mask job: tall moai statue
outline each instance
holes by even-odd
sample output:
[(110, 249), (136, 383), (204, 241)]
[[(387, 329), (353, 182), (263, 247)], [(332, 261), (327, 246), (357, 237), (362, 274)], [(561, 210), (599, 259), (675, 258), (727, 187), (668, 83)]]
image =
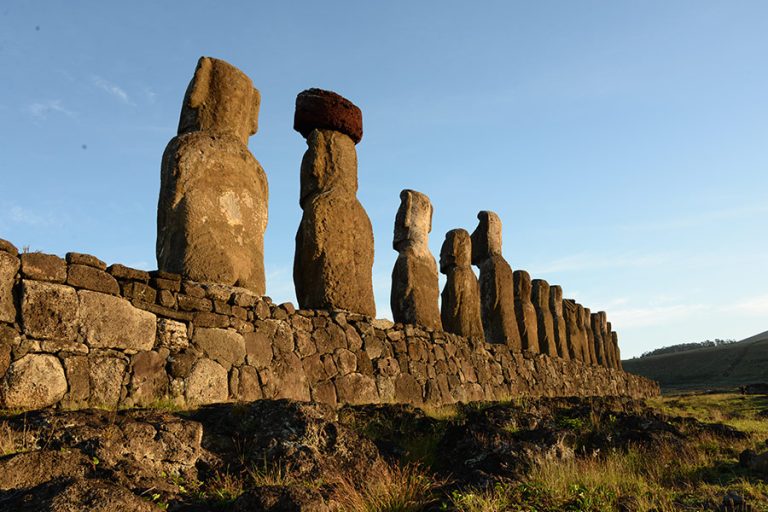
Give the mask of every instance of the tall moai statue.
[(578, 304), (574, 301), (570, 299), (563, 299), (563, 310), (566, 327), (567, 342), (570, 358), (575, 360), (584, 361), (583, 353), (582, 324), (582, 319)]
[(577, 321), (579, 332), (579, 338), (581, 354), (581, 360), (586, 364), (591, 364), (587, 343), (587, 322), (584, 306), (576, 302), (577, 314)]
[(502, 225), (498, 215), (490, 211), (480, 211), (477, 216), (479, 223), (471, 236), (472, 254), (472, 263), (479, 268), (479, 278), (482, 322), (486, 341), (494, 343), (506, 343), (512, 350), (520, 351), (522, 347), (516, 316), (513, 289), (513, 271), (502, 255)]
[(363, 207), (356, 196), (358, 186), (356, 145), (362, 138), (362, 113), (358, 107), (338, 94), (318, 89), (309, 89), (297, 95), (294, 122), (294, 129), (307, 139), (308, 148), (302, 159), (300, 181), (300, 204), (304, 212), (297, 232), (293, 274), (297, 300), (302, 309), (342, 309), (375, 317), (375, 307), (372, 282), (372, 269), (374, 254), (374, 243), (371, 223)]
[(610, 331), (612, 344), (615, 354), (616, 359), (616, 363), (615, 368), (619, 370), (623, 370), (623, 366), (621, 360), (620, 352), (620, 348), (618, 342), (618, 334), (614, 331)]
[(570, 355), (568, 347), (566, 325), (563, 313), (563, 305), (562, 288), (558, 285), (552, 285), (550, 288), (550, 310), (553, 316), (554, 322), (554, 333), (557, 346), (558, 354), (562, 359), (570, 360)]
[(550, 309), (550, 285), (544, 280), (535, 278), (532, 282), (532, 300), (537, 316), (537, 328), (540, 351), (552, 356), (558, 356), (557, 342), (555, 337), (554, 328), (554, 318)]
[(594, 343), (597, 363), (598, 365), (608, 367), (608, 363), (606, 355), (606, 346), (605, 341), (603, 338), (603, 331), (600, 319), (600, 315), (597, 313), (592, 313), (590, 317), (592, 330), (594, 334)]
[(415, 324), (434, 329), (441, 329), (442, 325), (438, 303), (439, 287), (437, 264), (428, 246), (428, 240), (432, 225), (433, 206), (425, 194), (412, 190), (403, 190), (400, 194), (401, 203), (395, 218), (393, 247), (399, 254), (392, 272), (392, 284), (390, 302), (394, 321), (409, 324)]
[(530, 276), (525, 270), (517, 270), (513, 272), (513, 285), (516, 316), (521, 339), (522, 349), (535, 353), (539, 353), (540, 351), (538, 336), (537, 319), (536, 312), (531, 299), (532, 286)]
[(161, 183), (158, 203), (156, 255), (159, 270), (181, 274), (192, 280), (245, 287), (262, 296), (265, 292), (263, 241), (268, 215), (268, 185), (264, 170), (248, 149), (248, 138), (257, 132), (260, 101), (260, 93), (244, 73), (222, 60), (201, 57), (184, 97), (177, 135), (167, 145), (161, 163)]
[(585, 354), (587, 354), (589, 359), (589, 364), (593, 365), (597, 365), (597, 360), (595, 348), (595, 335), (591, 321), (591, 309), (584, 307), (583, 312), (584, 317), (583, 320), (586, 332), (586, 349)]
[(471, 241), (469, 233), (463, 229), (453, 229), (447, 233), (440, 254), (440, 272), (447, 276), (446, 284), (442, 292), (441, 314), (442, 326), (445, 331), (466, 337), (484, 339), (483, 327), (481, 317), (481, 308), (479, 284), (471, 268)]
[(605, 366), (609, 368), (615, 368), (615, 357), (612, 342), (608, 328), (607, 315), (604, 311), (597, 312), (598, 320), (598, 326), (604, 350), (606, 362)]

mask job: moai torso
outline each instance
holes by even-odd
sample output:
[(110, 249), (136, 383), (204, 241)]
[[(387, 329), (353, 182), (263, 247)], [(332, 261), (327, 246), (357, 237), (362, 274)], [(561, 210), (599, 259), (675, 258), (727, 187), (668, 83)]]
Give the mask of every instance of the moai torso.
[(554, 333), (556, 340), (558, 355), (562, 358), (567, 360), (571, 358), (568, 347), (566, 326), (563, 314), (563, 307), (562, 288), (556, 284), (550, 287), (550, 309), (552, 313), (554, 321)]
[(518, 270), (513, 272), (513, 285), (515, 304), (515, 311), (522, 344), (522, 349), (535, 353), (541, 352), (539, 345), (536, 311), (531, 300), (531, 294), (532, 288), (530, 276), (526, 271)]
[(293, 128), (306, 137), (308, 148), (302, 160), (300, 202), (303, 214), (297, 234), (294, 264), (294, 282), (299, 306), (306, 309), (342, 309), (375, 317), (375, 307), (372, 282), (372, 270), (374, 251), (372, 226), (366, 213), (356, 196), (357, 188), (357, 158), (355, 146), (362, 135), (362, 113), (354, 104), (334, 93), (313, 88), (298, 94)]
[(600, 317), (598, 313), (591, 313), (591, 325), (594, 338), (594, 342), (597, 364), (601, 366), (608, 366), (605, 348), (605, 341), (603, 338), (602, 326), (600, 322)]
[(570, 358), (576, 360), (583, 361), (582, 339), (581, 326), (581, 317), (576, 302), (569, 299), (563, 299), (563, 310), (566, 327), (567, 342)]
[(440, 271), (448, 277), (442, 293), (441, 315), (443, 330), (466, 337), (484, 339), (484, 334), (481, 318), (479, 288), (477, 279), (471, 268), (471, 240), (467, 231), (462, 229), (455, 229), (448, 232), (440, 252)]
[(428, 245), (428, 239), (431, 226), (433, 209), (429, 198), (420, 192), (404, 189), (400, 194), (401, 203), (396, 216), (394, 231), (393, 248), (399, 253), (392, 274), (392, 283), (390, 303), (394, 321), (409, 324), (414, 324), (440, 330), (442, 326), (438, 303), (439, 287), (437, 265)]
[(580, 304), (576, 302), (577, 316), (577, 320), (579, 332), (579, 347), (581, 352), (580, 359), (586, 364), (590, 364), (590, 357), (587, 342), (587, 326), (588, 322), (584, 307)]
[(554, 356), (558, 356), (557, 342), (555, 338), (554, 327), (554, 319), (550, 309), (550, 289), (549, 284), (544, 280), (536, 279), (532, 281), (532, 300), (537, 316), (537, 327), (540, 350), (544, 353)]
[(513, 271), (502, 255), (502, 242), (501, 221), (494, 212), (482, 211), (477, 214), (479, 224), (471, 236), (472, 252), (472, 263), (479, 268), (479, 282), (482, 320), (486, 341), (494, 343), (505, 343), (513, 350), (520, 351), (522, 347), (515, 311), (513, 288)]
[(242, 286), (262, 295), (266, 292), (263, 256), (263, 238), (267, 223), (268, 187), (265, 172), (247, 148), (248, 137), (257, 131), (260, 96), (249, 78), (236, 68), (223, 61), (205, 57), (200, 59), (194, 76), (187, 90), (181, 112), (178, 135), (169, 142), (162, 159), (160, 191), (158, 205), (156, 254), (160, 270), (181, 274), (192, 280)]
[(597, 365), (597, 362), (595, 346), (595, 334), (591, 322), (591, 310), (588, 308), (583, 308), (583, 313), (584, 317), (583, 321), (586, 332), (586, 346), (585, 357), (588, 357), (589, 364), (593, 365)]
[(618, 337), (616, 331), (610, 331), (613, 349), (615, 353), (616, 361), (615, 368), (623, 371), (623, 366), (621, 361), (619, 344), (618, 343)]

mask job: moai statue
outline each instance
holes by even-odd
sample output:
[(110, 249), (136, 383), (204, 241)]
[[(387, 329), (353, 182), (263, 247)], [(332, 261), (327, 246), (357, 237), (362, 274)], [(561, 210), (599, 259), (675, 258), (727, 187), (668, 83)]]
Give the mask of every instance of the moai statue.
[(264, 170), (248, 149), (248, 138), (257, 132), (260, 101), (260, 93), (244, 73), (222, 60), (202, 56), (186, 92), (181, 111), (178, 133), (168, 144), (162, 158), (160, 195), (158, 203), (156, 255), (159, 270), (181, 274), (192, 280), (245, 287), (260, 295), (265, 293), (263, 241), (268, 215), (268, 185)]
[(358, 186), (356, 145), (362, 138), (362, 114), (359, 108), (346, 99), (335, 93), (318, 89), (308, 89), (297, 96), (293, 128), (306, 138), (308, 146), (301, 163), (300, 187), (300, 204), (304, 212), (297, 232), (293, 274), (297, 300), (302, 309), (341, 309), (375, 317), (375, 307), (372, 282), (372, 269), (374, 254), (374, 243), (371, 222), (356, 196)]
[(605, 341), (603, 338), (603, 333), (602, 326), (600, 322), (600, 316), (597, 312), (590, 315), (591, 326), (594, 337), (594, 342), (597, 364), (601, 366), (608, 366), (606, 355), (606, 350)]
[(390, 303), (394, 321), (409, 324), (415, 324), (438, 330), (442, 327), (438, 302), (439, 288), (437, 264), (428, 246), (428, 239), (431, 228), (433, 210), (430, 200), (425, 194), (412, 190), (403, 190), (400, 194), (401, 203), (395, 219), (393, 247), (399, 254), (392, 273), (392, 283)]
[(594, 343), (595, 341), (595, 335), (591, 323), (591, 312), (589, 308), (583, 308), (584, 318), (583, 320), (586, 332), (586, 353), (589, 357), (589, 364), (593, 365), (597, 365), (597, 361)]
[(585, 346), (582, 310), (581, 306), (571, 299), (563, 299), (563, 309), (566, 326), (567, 340), (569, 350), (570, 358), (581, 361), (585, 361), (584, 356), (584, 346)]
[(471, 241), (469, 233), (463, 229), (455, 229), (448, 232), (441, 249), (440, 258), (440, 272), (448, 276), (442, 293), (441, 315), (443, 330), (466, 337), (483, 339), (484, 335), (481, 317), (480, 295), (479, 284), (471, 268)]
[(550, 310), (553, 316), (554, 322), (554, 334), (556, 341), (558, 354), (562, 359), (570, 360), (570, 355), (568, 347), (566, 325), (563, 313), (563, 305), (562, 288), (558, 285), (552, 285), (550, 288)]
[(518, 270), (513, 272), (513, 284), (516, 316), (522, 344), (522, 349), (535, 353), (539, 353), (540, 349), (539, 345), (536, 312), (531, 299), (532, 284), (529, 274), (523, 270)]
[(623, 366), (621, 361), (619, 344), (618, 343), (618, 337), (616, 331), (611, 331), (611, 339), (616, 358), (616, 369), (623, 370)]
[(541, 351), (552, 356), (558, 356), (557, 343), (554, 331), (554, 319), (550, 309), (550, 286), (545, 280), (537, 279), (532, 280), (532, 300), (537, 316), (537, 328), (539, 344)]
[(580, 304), (576, 302), (577, 312), (577, 320), (579, 329), (580, 339), (581, 359), (586, 365), (591, 363), (588, 347), (587, 338), (587, 326), (588, 322), (584, 307)]
[(480, 211), (477, 216), (479, 223), (471, 236), (472, 250), (472, 263), (479, 268), (479, 276), (482, 320), (486, 341), (494, 343), (505, 343), (513, 350), (518, 351), (522, 349), (521, 340), (516, 318), (513, 288), (513, 271), (502, 255), (502, 226), (498, 215), (490, 211)]
[(604, 349), (605, 359), (605, 366), (612, 369), (615, 365), (615, 355), (614, 357), (612, 342), (608, 328), (607, 315), (604, 311), (597, 312), (598, 318), (598, 327), (600, 331), (600, 335)]

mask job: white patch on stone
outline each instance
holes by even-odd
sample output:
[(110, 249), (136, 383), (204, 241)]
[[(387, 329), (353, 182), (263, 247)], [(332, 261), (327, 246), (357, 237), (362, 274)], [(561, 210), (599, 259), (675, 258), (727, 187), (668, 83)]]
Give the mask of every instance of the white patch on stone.
[(225, 191), (219, 198), (219, 202), (220, 208), (229, 225), (233, 226), (242, 224), (242, 216), (239, 199), (236, 193), (232, 191)]

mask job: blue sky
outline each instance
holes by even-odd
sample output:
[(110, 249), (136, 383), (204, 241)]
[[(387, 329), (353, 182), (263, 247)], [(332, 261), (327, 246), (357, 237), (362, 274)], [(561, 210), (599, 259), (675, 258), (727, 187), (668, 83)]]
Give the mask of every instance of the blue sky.
[(336, 90), (363, 109), (365, 135), (358, 146), (360, 199), (372, 220), (376, 242), (374, 283), (380, 317), (388, 317), (389, 280), (396, 254), (390, 246), (399, 190), (412, 187), (429, 195), (435, 208), (431, 246), (437, 255), (446, 230), (458, 227), (474, 230), (477, 210), (495, 210), (504, 222), (504, 253), (511, 265), (563, 287), (564, 293), (594, 310), (605, 309), (619, 334), (623, 357), (664, 345), (715, 338), (742, 338), (768, 329), (768, 67), (768, 3), (761, 1), (719, 2), (698, 1), (386, 2), (29, 2), (6, 0), (0, 6), (0, 177), (0, 235), (20, 247), (60, 254), (73, 250), (146, 269), (156, 268), (154, 249), (160, 156), (175, 133), (183, 94), (201, 54), (225, 59), (248, 74), (262, 93), (260, 130), (250, 141), (250, 149), (265, 168), (270, 184), (270, 218), (265, 241), (268, 294), (276, 301), (294, 300), (291, 276), (295, 232), (302, 214), (298, 204), (299, 166), (306, 142), (291, 128), (295, 95), (310, 86)]

